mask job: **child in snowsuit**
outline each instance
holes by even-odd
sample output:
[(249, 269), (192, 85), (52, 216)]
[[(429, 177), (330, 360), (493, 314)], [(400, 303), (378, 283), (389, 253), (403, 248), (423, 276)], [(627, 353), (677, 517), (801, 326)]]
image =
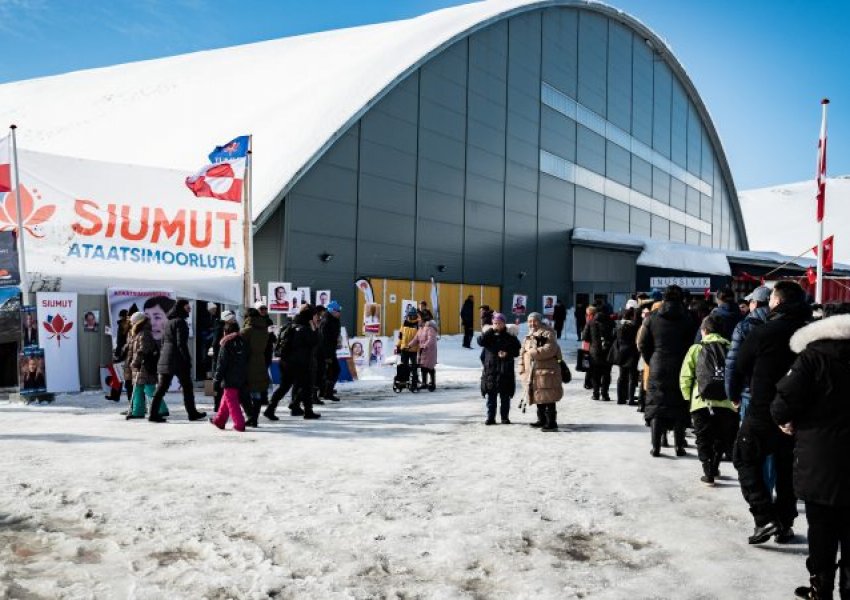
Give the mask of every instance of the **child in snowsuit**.
[(220, 343), (221, 347), (214, 375), (213, 385), (216, 391), (222, 390), (222, 400), (218, 413), (209, 421), (220, 429), (224, 429), (229, 417), (233, 419), (234, 429), (241, 432), (245, 432), (245, 421), (240, 404), (240, 392), (248, 383), (248, 366), (249, 348), (247, 343), (239, 333), (239, 325), (234, 321), (225, 323), (224, 336)]

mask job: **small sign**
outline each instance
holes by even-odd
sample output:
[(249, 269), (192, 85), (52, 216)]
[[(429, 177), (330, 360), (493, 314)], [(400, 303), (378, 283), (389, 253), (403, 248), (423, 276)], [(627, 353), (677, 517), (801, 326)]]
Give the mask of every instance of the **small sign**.
[(711, 287), (711, 277), (650, 277), (650, 287), (662, 289), (671, 285), (675, 285), (687, 290), (703, 290)]

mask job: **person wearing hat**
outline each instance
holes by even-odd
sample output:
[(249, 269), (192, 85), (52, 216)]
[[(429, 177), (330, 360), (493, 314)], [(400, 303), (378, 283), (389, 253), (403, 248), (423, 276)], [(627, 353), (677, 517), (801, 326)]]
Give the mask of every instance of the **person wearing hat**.
[(291, 340), (286, 357), (281, 359), (286, 361), (286, 368), (290, 370), (292, 385), (292, 402), (290, 406), (293, 416), (303, 415), (303, 419), (318, 419), (321, 415), (313, 411), (313, 389), (316, 378), (316, 356), (320, 341), (318, 330), (318, 315), (316, 309), (309, 304), (303, 304), (297, 315), (293, 319), (291, 327)]
[(321, 374), (319, 386), (319, 393), (322, 399), (334, 401), (340, 400), (334, 393), (334, 388), (340, 373), (340, 368), (336, 353), (341, 332), (341, 324), (340, 319), (342, 307), (336, 300), (332, 300), (328, 304), (319, 324), (320, 343), (319, 370)]
[(412, 375), (412, 384), (418, 386), (419, 381), (418, 374), (416, 367), (419, 348), (416, 338), (418, 332), (419, 322), (418, 312), (416, 306), (412, 305), (408, 307), (402, 327), (399, 333), (399, 338), (396, 343), (396, 352), (400, 354), (402, 364), (409, 365)]
[(558, 431), (556, 403), (563, 397), (563, 387), (559, 362), (561, 353), (554, 330), (545, 325), (541, 313), (533, 312), (528, 315), (528, 332), (523, 341), (521, 346), (519, 372), (525, 386), (529, 405), (535, 405), (537, 410), (537, 421), (530, 425), (546, 432)]
[(502, 424), (510, 424), (509, 415), (511, 400), (515, 393), (516, 385), (514, 369), (514, 359), (519, 356), (521, 347), (515, 333), (507, 328), (505, 316), (501, 313), (493, 313), (492, 318), (492, 325), (485, 325), (476, 343), (483, 349), (483, 367), (481, 381), (481, 393), (486, 399), (487, 417), (484, 425), (495, 425), (497, 399), (500, 403), (500, 415)]
[(272, 352), (273, 343), (270, 338), (266, 318), (256, 309), (249, 309), (243, 328), (240, 332), (248, 350), (247, 377), (247, 390), (250, 396), (245, 427), (258, 427), (258, 421), (261, 405), (267, 402), (268, 390), (270, 382), (268, 367)]
[(736, 369), (739, 350), (744, 341), (753, 329), (767, 321), (770, 310), (768, 306), (772, 289), (765, 286), (760, 286), (744, 298), (749, 304), (749, 314), (735, 326), (731, 338), (731, 344), (726, 359), (726, 389), (727, 397), (740, 406), (740, 416), (743, 420), (749, 403), (750, 392), (748, 383)]
[[(159, 346), (153, 336), (150, 320), (144, 312), (140, 311), (130, 317), (131, 329), (127, 362), (132, 371), (131, 378), (133, 386), (133, 393), (131, 406), (126, 419), (140, 419), (145, 417), (146, 411), (146, 399), (153, 399), (157, 382), (157, 366), (159, 355)], [(159, 416), (166, 417), (169, 413), (164, 401), (159, 404)]]

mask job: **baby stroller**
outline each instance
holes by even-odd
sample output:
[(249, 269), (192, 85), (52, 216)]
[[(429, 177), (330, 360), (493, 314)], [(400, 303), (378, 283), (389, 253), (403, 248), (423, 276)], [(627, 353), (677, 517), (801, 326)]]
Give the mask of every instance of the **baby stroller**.
[(415, 393), (419, 393), (419, 388), (414, 378), (419, 365), (413, 365), (398, 363), (396, 366), (396, 373), (393, 382), (393, 391), (397, 393), (401, 392), (406, 388)]

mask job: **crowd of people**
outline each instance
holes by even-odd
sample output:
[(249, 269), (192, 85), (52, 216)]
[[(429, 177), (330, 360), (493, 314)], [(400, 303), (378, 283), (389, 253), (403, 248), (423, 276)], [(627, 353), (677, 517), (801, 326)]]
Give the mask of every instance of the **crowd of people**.
[[(729, 288), (716, 293), (716, 305), (701, 298), (692, 298), (676, 285), (650, 295), (632, 296), (619, 318), (605, 302), (597, 302), (576, 316), (581, 343), (576, 367), (586, 371), (585, 385), (594, 400), (608, 401), (612, 367), (618, 366), (617, 403), (637, 406), (650, 430), (650, 455), (658, 458), (672, 430), (675, 456), (687, 455), (686, 429), (693, 429), (703, 484), (713, 487), (720, 476), (721, 461), (730, 460), (737, 472), (741, 492), (753, 517), (754, 528), (748, 544), (789, 543), (795, 540), (794, 530), (798, 500), (805, 501), (808, 530), (810, 583), (795, 590), (796, 597), (812, 599), (833, 598), (835, 571), (839, 570), (840, 598), (850, 598), (850, 563), (843, 554), (850, 551), (850, 312), (848, 305), (811, 306), (802, 287), (792, 281), (779, 281), (771, 288), (760, 286), (739, 303)], [(839, 546), (842, 550), (842, 562), (836, 563)]]
[[(758, 287), (740, 303), (729, 288), (716, 293), (716, 303), (689, 295), (677, 286), (632, 297), (619, 315), (604, 300), (583, 308), (576, 369), (585, 372), (584, 385), (594, 401), (610, 402), (613, 366), (619, 367), (615, 390), (617, 404), (637, 407), (650, 431), (650, 456), (659, 457), (672, 431), (675, 456), (687, 455), (686, 430), (693, 429), (702, 483), (712, 487), (721, 476), (721, 462), (731, 460), (754, 522), (749, 544), (793, 542), (798, 499), (805, 502), (808, 527), (810, 583), (795, 590), (799, 598), (832, 598), (838, 569), (841, 598), (850, 598), (850, 560), (836, 564), (838, 548), (850, 549), (850, 306), (811, 307), (801, 286), (791, 281), (779, 281), (772, 288)], [(215, 414), (209, 421), (222, 430), (231, 418), (236, 431), (258, 426), (260, 414), (275, 422), (278, 404), (291, 391), (290, 416), (318, 420), (314, 405), (337, 400), (335, 385), (340, 372), (336, 352), (341, 330), (341, 305), (331, 301), (327, 307), (307, 305), (275, 336), (266, 306), (260, 303), (248, 310), (241, 327), (230, 310), (214, 321), (211, 351)], [(558, 341), (567, 312), (561, 306), (553, 323), (534, 311), (527, 317), (527, 333), (520, 337), (517, 325), (508, 325), (505, 314), (480, 306), (481, 393), (485, 400), (487, 425), (509, 424), (511, 403), (517, 392), (517, 373), (522, 383), (522, 403), (536, 407), (536, 420), (530, 425), (544, 432), (558, 431), (557, 405), (571, 376)], [(146, 312), (121, 316), (118, 356), (124, 363), (129, 418), (164, 423), (169, 413), (163, 398), (176, 377), (190, 421), (207, 417), (195, 407), (186, 320), (192, 307), (182, 299), (172, 307), (158, 343)], [(408, 308), (395, 347), (401, 363), (412, 373), (412, 385), (435, 390), (438, 328), (425, 302)], [(471, 349), (474, 303), (469, 297), (462, 308), (463, 346)], [(269, 399), (271, 358), (280, 359), (280, 382)]]

